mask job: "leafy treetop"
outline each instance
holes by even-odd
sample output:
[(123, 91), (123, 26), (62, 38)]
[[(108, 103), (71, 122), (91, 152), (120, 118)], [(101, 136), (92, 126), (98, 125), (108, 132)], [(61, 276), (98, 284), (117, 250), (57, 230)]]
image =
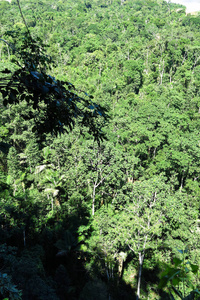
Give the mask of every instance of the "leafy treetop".
[(34, 119), (34, 124), (33, 131), (40, 133), (61, 133), (65, 130), (73, 128), (75, 124), (79, 124), (81, 134), (84, 127), (88, 129), (90, 135), (91, 133), (98, 142), (103, 139), (104, 135), (101, 130), (106, 117), (106, 110), (91, 100), (93, 97), (84, 92), (84, 97), (77, 96), (75, 86), (66, 81), (60, 81), (51, 76), (46, 73), (50, 68), (52, 62), (51, 58), (45, 55), (44, 49), (45, 47), (39, 39), (37, 41), (33, 39), (29, 31), (26, 32), (20, 49), (16, 51), (12, 46), (12, 49), (15, 55), (13, 61), (15, 65), (15, 71), (13, 72), (6, 67), (1, 73), (1, 77), (0, 92), (3, 97), (3, 103), (5, 106), (9, 104), (17, 104), (25, 100), (30, 108), (28, 115), (23, 115), (24, 119)]

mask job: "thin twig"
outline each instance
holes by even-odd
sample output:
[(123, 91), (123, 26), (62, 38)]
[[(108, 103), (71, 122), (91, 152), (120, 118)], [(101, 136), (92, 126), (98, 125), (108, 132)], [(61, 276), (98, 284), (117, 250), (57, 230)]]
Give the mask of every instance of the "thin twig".
[(17, 0), (17, 2), (20, 12), (21, 16), (26, 27), (28, 33), (31, 39), (32, 42), (32, 36), (31, 35), (27, 24), (23, 14), (21, 8), (19, 1), (20, 0)]
[(11, 48), (12, 48), (13, 51), (15, 51), (14, 47), (9, 43), (5, 40), (1, 38), (0, 39), (0, 40), (4, 42)]

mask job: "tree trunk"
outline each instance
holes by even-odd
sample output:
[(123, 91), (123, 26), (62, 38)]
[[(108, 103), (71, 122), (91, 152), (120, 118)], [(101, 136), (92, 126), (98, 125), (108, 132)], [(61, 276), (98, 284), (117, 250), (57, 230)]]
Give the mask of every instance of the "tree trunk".
[(140, 298), (140, 293), (141, 281), (142, 269), (144, 258), (144, 252), (142, 253), (143, 252), (139, 252), (139, 270), (138, 279), (137, 294), (136, 300), (139, 300)]
[(94, 216), (95, 210), (95, 197), (96, 187), (96, 183), (95, 183), (93, 188), (92, 201), (92, 216)]

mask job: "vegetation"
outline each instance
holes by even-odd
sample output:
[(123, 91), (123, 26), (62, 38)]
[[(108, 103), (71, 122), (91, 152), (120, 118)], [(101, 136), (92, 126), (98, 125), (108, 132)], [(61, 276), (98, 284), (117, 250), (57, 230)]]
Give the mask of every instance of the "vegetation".
[[(199, 270), (200, 252), (199, 248), (200, 152), (199, 146), (200, 118), (200, 30), (200, 15), (186, 15), (184, 6), (161, 0), (82, 1), (22, 0), (20, 13), (19, 1), (2, 1), (0, 3), (0, 111), (0, 280), (0, 299), (7, 299), (76, 300), (183, 299), (199, 299)], [(24, 22), (21, 13), (26, 17)]]

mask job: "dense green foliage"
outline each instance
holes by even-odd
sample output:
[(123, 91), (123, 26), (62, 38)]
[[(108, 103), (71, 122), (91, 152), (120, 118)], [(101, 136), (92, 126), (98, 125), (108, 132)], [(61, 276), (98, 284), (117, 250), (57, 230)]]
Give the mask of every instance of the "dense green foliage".
[[(1, 74), (0, 133), (0, 248), (0, 298), (17, 299), (123, 300), (136, 299), (198, 299), (199, 279), (198, 269), (200, 258), (199, 241), (200, 181), (200, 143), (199, 139), (200, 125), (200, 15), (187, 15), (183, 6), (160, 0), (83, 1), (61, 0), (22, 0), (21, 7), (38, 53), (24, 46), (27, 41), (27, 29), (22, 19), (17, 2), (0, 1), (0, 70)], [(76, 93), (87, 96), (82, 91), (94, 96), (95, 105), (88, 99), (82, 97), (84, 109), (79, 116), (84, 118), (79, 121), (74, 118), (73, 109), (67, 115), (68, 106), (62, 109), (54, 104), (62, 98), (62, 93), (79, 98)], [(101, 119), (102, 106), (108, 111), (109, 122), (96, 126), (96, 118)], [(102, 130), (106, 137), (99, 145), (92, 137)], [(62, 134), (53, 136), (52, 132), (60, 132), (60, 120), (64, 130)], [(76, 90), (68, 90), (70, 81), (76, 86)], [(51, 59), (47, 60), (46, 53), (55, 62), (49, 69)], [(41, 51), (40, 41), (47, 49), (45, 53)], [(61, 95), (55, 92), (59, 84)]]

